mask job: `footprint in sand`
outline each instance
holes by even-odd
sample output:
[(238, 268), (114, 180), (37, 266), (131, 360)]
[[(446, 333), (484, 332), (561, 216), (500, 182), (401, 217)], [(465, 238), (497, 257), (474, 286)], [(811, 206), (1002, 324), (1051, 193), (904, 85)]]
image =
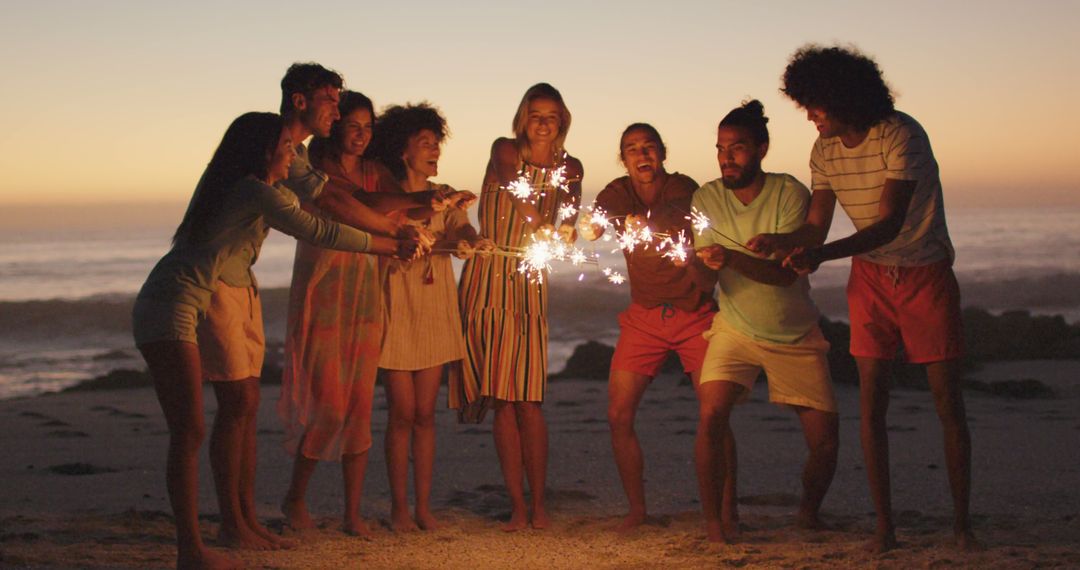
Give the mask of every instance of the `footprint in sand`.
[(24, 411), (19, 413), (19, 417), (25, 417), (29, 418), (51, 420), (49, 419), (54, 419), (48, 416), (37, 412), (29, 411)]
[(917, 428), (910, 426), (895, 425), (891, 425), (887, 427), (887, 432), (898, 432), (900, 433), (917, 431)]
[(66, 422), (54, 419), (41, 423), (40, 426), (45, 427), (67, 427), (71, 425)]
[(555, 402), (555, 407), (578, 407), (582, 405), (581, 402), (570, 400), (560, 400)]

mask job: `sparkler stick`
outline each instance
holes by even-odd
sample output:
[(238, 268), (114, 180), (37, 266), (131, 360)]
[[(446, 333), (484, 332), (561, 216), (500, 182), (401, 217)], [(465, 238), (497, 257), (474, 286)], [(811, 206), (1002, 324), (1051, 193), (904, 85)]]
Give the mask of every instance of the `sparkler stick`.
[(720, 237), (728, 241), (735, 246), (753, 254), (756, 256), (757, 253), (743, 245), (738, 241), (715, 228), (706, 214), (695, 207), (692, 207), (691, 212), (687, 215), (686, 219), (690, 220), (695, 231), (699, 235), (703, 233), (706, 229), (710, 230)]

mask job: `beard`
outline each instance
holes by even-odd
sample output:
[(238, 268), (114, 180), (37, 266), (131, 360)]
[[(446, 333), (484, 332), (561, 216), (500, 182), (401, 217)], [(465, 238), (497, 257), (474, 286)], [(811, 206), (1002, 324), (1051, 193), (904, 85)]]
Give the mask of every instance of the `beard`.
[(741, 168), (738, 176), (723, 176), (721, 180), (725, 188), (733, 190), (737, 190), (750, 186), (761, 171), (760, 166), (760, 161), (754, 161)]

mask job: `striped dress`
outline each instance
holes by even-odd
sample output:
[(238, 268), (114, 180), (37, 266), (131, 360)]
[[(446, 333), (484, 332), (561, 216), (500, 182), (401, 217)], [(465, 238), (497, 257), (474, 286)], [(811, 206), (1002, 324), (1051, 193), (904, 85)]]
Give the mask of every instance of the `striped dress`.
[[(518, 258), (490, 255), (476, 255), (465, 263), (460, 280), (459, 293), (465, 340), (466, 351), (458, 386), (452, 385), (449, 391), (451, 407), (483, 405), (491, 400), (543, 402), (546, 387), (548, 327), (547, 320), (548, 296), (546, 277), (539, 283), (518, 272)], [(529, 232), (525, 219), (514, 207), (510, 193), (500, 190), (497, 182), (484, 187), (479, 199), (478, 213), (481, 235), (490, 239), (500, 248), (518, 248), (529, 244)], [(524, 164), (520, 172), (529, 178), (539, 197), (536, 206), (543, 218), (538, 222), (555, 224), (561, 193), (547, 182), (551, 170)], [(563, 201), (581, 199), (562, 194)]]
[[(385, 369), (411, 371), (422, 370), (462, 359), (464, 351), (454, 272), (449, 253), (433, 253), (416, 260), (406, 261), (387, 258), (382, 259), (384, 332), (379, 366)], [(467, 214), (462, 209), (453, 208), (436, 213), (424, 222), (410, 222), (426, 228), (440, 241), (456, 242), (462, 229), (469, 225)], [(433, 185), (430, 190), (454, 190), (447, 185)], [(400, 219), (407, 220), (403, 214)]]
[[(300, 453), (308, 459), (339, 460), (341, 456), (366, 452), (371, 446), (371, 411), (383, 326), (381, 283), (378, 258), (374, 255), (339, 252), (298, 242), (289, 299), (281, 393), (277, 409), (286, 429), (284, 445), (289, 454)], [(377, 190), (379, 172), (371, 161), (361, 162), (362, 187), (349, 180), (335, 163), (326, 160), (322, 166), (332, 182), (358, 192)]]

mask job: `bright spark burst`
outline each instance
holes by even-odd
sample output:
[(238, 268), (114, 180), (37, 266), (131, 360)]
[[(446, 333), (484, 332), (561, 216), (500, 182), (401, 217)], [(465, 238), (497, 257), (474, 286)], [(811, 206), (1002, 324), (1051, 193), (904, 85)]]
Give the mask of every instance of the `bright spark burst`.
[(684, 234), (680, 232), (676, 235), (677, 239), (673, 239), (669, 237), (661, 241), (657, 248), (658, 251), (662, 251), (662, 257), (669, 259), (675, 262), (682, 263), (686, 261), (688, 256), (687, 247), (687, 242)]
[(598, 264), (597, 259), (588, 255), (582, 250), (566, 243), (556, 236), (549, 234), (532, 236), (532, 241), (521, 253), (521, 260), (518, 265), (518, 272), (526, 274), (529, 279), (538, 283), (542, 282), (544, 273), (553, 269), (551, 263), (555, 261), (566, 261), (575, 266), (581, 266), (585, 264)]
[(578, 213), (578, 208), (571, 203), (567, 203), (560, 206), (558, 213), (558, 220), (560, 223), (565, 220), (572, 218)]
[(618, 285), (622, 284), (625, 280), (624, 276), (618, 272), (612, 271), (608, 276), (608, 280), (612, 283)]
[(695, 207), (691, 211), (691, 215), (685, 219), (690, 220), (695, 231), (699, 236), (707, 229), (709, 229), (711, 225), (711, 221), (706, 214)]
[(523, 175), (509, 183), (504, 189), (510, 192), (516, 198), (526, 201), (532, 201), (535, 190), (529, 181), (528, 178)]

